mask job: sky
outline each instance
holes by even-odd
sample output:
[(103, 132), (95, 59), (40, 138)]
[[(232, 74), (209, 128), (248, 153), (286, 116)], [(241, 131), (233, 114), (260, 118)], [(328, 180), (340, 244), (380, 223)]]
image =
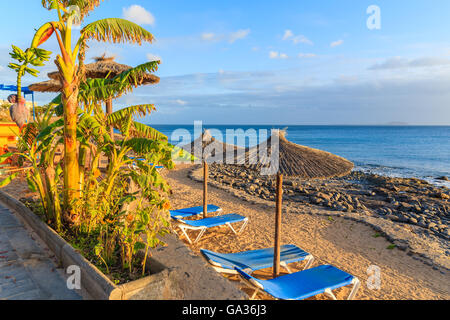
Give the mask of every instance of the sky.
[[(106, 17), (126, 18), (149, 30), (157, 38), (153, 44), (131, 45), (88, 42), (87, 63), (93, 62), (92, 58), (104, 54), (115, 57), (118, 62), (134, 66), (156, 59), (162, 61), (157, 74), (162, 79), (158, 85), (142, 87), (114, 102), (115, 109), (145, 103), (154, 103), (158, 111), (140, 121), (151, 124), (191, 124), (198, 119), (207, 124), (372, 125), (395, 123), (405, 123), (417, 125), (450, 125), (450, 18), (450, 2), (446, 0), (370, 0), (324, 0), (310, 1), (288, 0), (248, 0), (244, 1), (178, 0), (151, 1), (143, 0), (105, 0), (84, 22), (84, 24)], [(0, 41), (0, 84), (15, 84), (15, 73), (7, 67), (10, 60), (11, 43), (27, 49), (36, 29), (46, 22), (56, 19), (55, 12), (43, 9), (40, 0), (16, 0), (13, 7), (6, 1), (0, 1), (0, 11), (4, 13), (0, 23), (2, 34)], [(23, 80), (25, 85), (48, 79), (46, 73), (56, 70), (53, 57), (37, 78), (26, 76)], [(374, 12), (366, 12), (373, 4), (380, 9), (380, 29), (368, 28), (367, 22)], [(38, 104), (47, 103), (53, 95), (36, 93)], [(42, 46), (56, 54), (58, 50), (55, 40), (51, 40)], [(0, 99), (6, 99), (7, 93), (0, 93)]]

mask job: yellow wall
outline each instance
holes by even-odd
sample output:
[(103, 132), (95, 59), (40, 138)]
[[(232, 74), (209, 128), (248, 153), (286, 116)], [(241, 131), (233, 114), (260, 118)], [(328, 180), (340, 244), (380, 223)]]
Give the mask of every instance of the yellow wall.
[(19, 133), (19, 129), (17, 125), (16, 124), (11, 122), (12, 123), (0, 123), (0, 147), (9, 146), (15, 146), (17, 142), (17, 137)]

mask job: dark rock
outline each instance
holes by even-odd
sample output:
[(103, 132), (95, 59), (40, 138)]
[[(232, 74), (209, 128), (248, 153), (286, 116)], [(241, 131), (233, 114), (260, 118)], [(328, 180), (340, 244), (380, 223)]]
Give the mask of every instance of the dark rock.
[(400, 202), (401, 209), (406, 210), (410, 210), (414, 208), (414, 206), (408, 203), (404, 202), (402, 202), (401, 204)]
[(323, 199), (327, 201), (329, 201), (331, 199), (331, 195), (326, 194), (321, 192), (319, 192), (315, 194), (315, 196)]
[(418, 222), (418, 220), (416, 218), (412, 217), (410, 217), (409, 220), (409, 222), (413, 224), (417, 224)]
[(446, 200), (450, 199), (450, 196), (447, 194), (442, 192), (438, 192), (432, 195), (432, 196), (439, 199)]

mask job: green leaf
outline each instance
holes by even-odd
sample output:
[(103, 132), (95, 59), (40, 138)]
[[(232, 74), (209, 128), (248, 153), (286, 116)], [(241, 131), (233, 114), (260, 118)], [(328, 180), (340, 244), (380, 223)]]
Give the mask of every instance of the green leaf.
[(155, 129), (147, 125), (137, 122), (133, 122), (130, 132), (131, 137), (140, 138), (146, 138), (152, 140), (159, 140), (168, 141), (168, 137), (162, 133)]
[(141, 250), (146, 248), (145, 244), (142, 242), (137, 242), (134, 246), (134, 250), (136, 251)]
[(137, 105), (124, 108), (113, 113), (109, 115), (107, 120), (108, 124), (116, 124), (129, 117), (140, 116), (145, 116), (149, 114), (153, 111), (155, 110), (155, 106), (152, 104), (144, 104), (140, 105)]
[(139, 86), (142, 82), (143, 77), (150, 73), (155, 72), (158, 68), (159, 62), (152, 61), (154, 62), (149, 62), (123, 72), (112, 79), (87, 79), (82, 83), (80, 85), (79, 98), (87, 104), (101, 102), (117, 98), (124, 94), (132, 91), (135, 87)]
[(0, 183), (0, 188), (2, 188), (10, 184), (12, 181), (13, 180), (20, 174), (18, 173), (16, 173), (8, 177), (2, 181)]
[(33, 180), (29, 177), (27, 177), (27, 183), (30, 191), (33, 192), (37, 192), (37, 187)]
[(81, 30), (81, 35), (86, 39), (92, 39), (103, 42), (124, 43), (138, 43), (139, 45), (144, 41), (151, 43), (154, 39), (152, 34), (140, 26), (128, 20), (117, 18), (109, 18), (105, 19), (99, 20), (88, 25)]
[(52, 134), (55, 129), (60, 128), (63, 126), (64, 126), (64, 119), (59, 119), (42, 130), (41, 131), (37, 137), (38, 140), (42, 140), (46, 138), (48, 136)]
[(0, 156), (0, 163), (2, 163), (12, 156), (14, 154), (10, 152), (5, 154), (4, 154)]

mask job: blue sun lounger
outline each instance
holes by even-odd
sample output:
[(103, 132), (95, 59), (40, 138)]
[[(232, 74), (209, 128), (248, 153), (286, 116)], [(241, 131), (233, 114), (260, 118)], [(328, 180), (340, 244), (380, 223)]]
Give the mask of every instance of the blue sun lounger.
[(347, 299), (352, 301), (360, 287), (360, 281), (355, 277), (330, 265), (323, 265), (321, 266), (285, 275), (269, 280), (260, 280), (253, 277), (241, 269), (237, 268), (236, 269), (242, 279), (249, 287), (254, 289), (255, 291), (251, 299), (254, 299), (259, 291), (263, 291), (278, 299), (287, 300), (301, 300), (309, 298), (322, 293), (334, 300), (338, 300), (332, 291), (345, 286), (354, 285)]
[[(190, 220), (176, 219), (177, 225), (190, 243), (197, 243), (203, 235), (207, 229), (220, 226), (227, 226), (237, 235), (243, 231), (248, 223), (248, 218), (237, 214), (229, 214), (225, 215), (197, 220)], [(186, 231), (188, 230), (199, 231), (196, 239), (192, 242)], [(232, 224), (240, 222), (243, 223), (238, 232), (233, 228)]]
[[(222, 254), (203, 249), (200, 250), (201, 254), (216, 271), (229, 274), (237, 274), (235, 267), (239, 268), (250, 274), (258, 270), (272, 267), (274, 258), (274, 248), (261, 249), (236, 253)], [(314, 260), (313, 256), (298, 247), (294, 245), (283, 245), (280, 249), (280, 265), (283, 266), (290, 274), (291, 272), (288, 266), (289, 263), (304, 261), (306, 262), (304, 269), (308, 269), (312, 264)]]
[[(187, 208), (176, 210), (174, 210), (170, 211), (171, 218), (176, 219), (182, 219), (190, 217), (193, 217), (198, 215), (203, 214), (203, 206), (199, 206), (197, 207)], [(219, 207), (214, 205), (208, 205), (207, 208), (207, 213), (213, 213), (220, 212), (223, 210)]]

